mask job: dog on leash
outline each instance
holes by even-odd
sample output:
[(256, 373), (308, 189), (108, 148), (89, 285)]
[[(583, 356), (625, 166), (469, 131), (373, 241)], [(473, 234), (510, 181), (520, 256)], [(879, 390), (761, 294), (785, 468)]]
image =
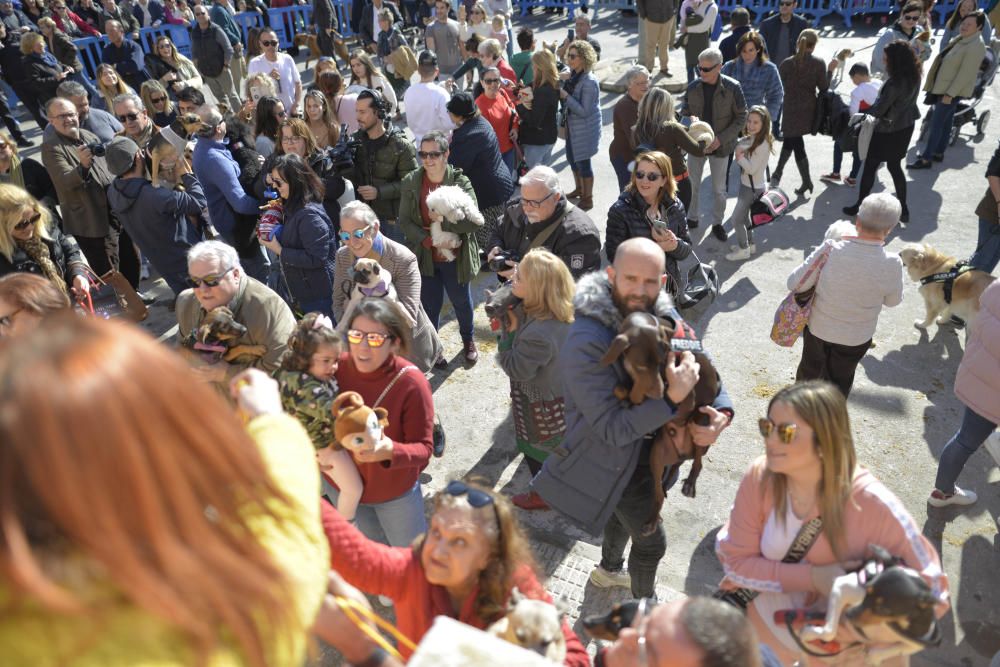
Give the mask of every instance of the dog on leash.
[[(939, 601), (926, 581), (914, 570), (905, 566), (900, 559), (892, 556), (884, 549), (876, 545), (869, 545), (872, 555), (860, 569), (835, 578), (828, 601), (823, 625), (806, 624), (796, 633), (802, 642), (820, 642), (819, 647), (839, 651), (839, 644), (831, 645), (838, 632), (842, 617), (865, 639), (867, 660), (871, 664), (879, 664), (892, 657), (910, 655), (940, 643), (941, 637), (935, 614), (935, 606)], [(793, 612), (797, 618), (798, 612), (780, 611), (775, 614), (776, 622), (784, 626), (786, 615)]]
[(318, 60), (322, 54), (318, 44), (318, 37), (313, 33), (297, 33), (292, 40), (295, 47), (307, 47), (309, 51), (305, 66), (307, 70), (311, 60)]
[(550, 661), (560, 664), (565, 660), (567, 649), (561, 625), (561, 615), (555, 605), (541, 600), (527, 598), (515, 587), (511, 593), (507, 614), (487, 628), (488, 633), (521, 647), (535, 652)]
[(442, 221), (454, 223), (468, 220), (481, 227), (485, 221), (475, 201), (461, 188), (457, 186), (443, 186), (436, 189), (427, 196), (426, 202), (432, 217), (440, 216), (441, 220), (431, 221), (430, 230), (433, 246), (449, 261), (453, 261), (456, 257), (454, 249), (460, 247), (462, 238), (456, 233), (444, 231), (442, 227)]
[(204, 362), (213, 363), (219, 359), (230, 363), (236, 361), (243, 363), (251, 362), (264, 356), (267, 351), (266, 346), (237, 343), (247, 332), (247, 327), (236, 321), (232, 312), (229, 308), (221, 306), (208, 311), (183, 346), (198, 354)]
[[(914, 320), (914, 326), (924, 330), (935, 320), (939, 325), (947, 322), (952, 314), (971, 324), (979, 312), (979, 303), (982, 292), (996, 279), (988, 273), (979, 270), (966, 268), (952, 278), (931, 281), (925, 280), (932, 276), (951, 273), (959, 263), (955, 257), (945, 255), (926, 243), (909, 244), (900, 251), (900, 257), (911, 279), (922, 284), (919, 291), (924, 300), (926, 314), (923, 320)], [(950, 301), (947, 295), (950, 289)]]
[[(345, 309), (345, 313), (338, 326), (339, 331), (344, 332), (352, 318), (354, 311), (362, 299), (370, 297), (389, 299), (399, 305), (398, 295), (392, 283), (392, 277), (389, 271), (381, 266), (376, 260), (369, 258), (361, 258), (356, 261), (354, 267), (354, 277), (349, 301)], [(416, 324), (406, 309), (400, 306), (399, 311), (405, 316), (411, 327)]]
[[(666, 391), (665, 374), (668, 352), (692, 351), (699, 366), (699, 379), (693, 390), (679, 403), (674, 417), (658, 431), (651, 448), (649, 463), (653, 480), (662, 480), (673, 475), (687, 459), (693, 461), (689, 475), (682, 484), (682, 494), (692, 498), (696, 496), (696, 482), (702, 468), (702, 458), (707, 448), (695, 446), (689, 426), (693, 424), (707, 425), (708, 416), (700, 411), (701, 407), (711, 405), (719, 391), (719, 376), (712, 363), (704, 353), (693, 329), (681, 320), (674, 322), (643, 312), (633, 312), (626, 317), (601, 362), (605, 367), (624, 356), (623, 365), (632, 382), (632, 387), (621, 386), (615, 387), (615, 397), (637, 405), (648, 398), (664, 398)], [(646, 536), (655, 530), (666, 497), (661, 483), (655, 485), (652, 511), (642, 530)]]

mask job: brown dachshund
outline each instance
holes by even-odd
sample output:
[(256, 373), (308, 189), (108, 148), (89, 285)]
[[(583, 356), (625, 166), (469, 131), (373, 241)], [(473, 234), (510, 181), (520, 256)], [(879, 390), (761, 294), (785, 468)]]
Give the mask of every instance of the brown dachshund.
[(233, 314), (229, 308), (220, 306), (208, 312), (195, 331), (195, 342), (193, 346), (195, 350), (215, 351), (221, 352), (223, 361), (231, 362), (243, 356), (257, 358), (263, 357), (267, 350), (263, 345), (233, 344), (247, 332), (247, 328), (235, 320)]
[(660, 482), (668, 468), (672, 476), (685, 460), (693, 460), (689, 476), (683, 481), (682, 492), (687, 497), (695, 497), (697, 480), (702, 468), (701, 460), (706, 448), (695, 445), (689, 428), (691, 424), (707, 425), (708, 416), (700, 412), (701, 407), (712, 404), (719, 391), (719, 376), (711, 362), (701, 350), (701, 346), (692, 328), (683, 322), (675, 323), (639, 311), (626, 317), (608, 351), (601, 360), (602, 365), (609, 365), (624, 355), (623, 365), (632, 382), (631, 389), (620, 385), (615, 388), (615, 396), (636, 405), (649, 398), (660, 398), (666, 396), (665, 372), (668, 351), (692, 351), (700, 368), (699, 379), (693, 391), (678, 405), (676, 415), (658, 431), (651, 447), (649, 465), (655, 482), (652, 513), (643, 527), (643, 534), (647, 535), (655, 530), (666, 494)]

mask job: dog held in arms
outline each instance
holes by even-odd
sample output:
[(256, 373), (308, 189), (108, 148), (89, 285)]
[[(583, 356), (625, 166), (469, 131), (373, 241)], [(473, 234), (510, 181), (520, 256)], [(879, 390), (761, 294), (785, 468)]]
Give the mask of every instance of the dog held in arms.
[(254, 360), (262, 357), (268, 352), (264, 345), (237, 344), (237, 341), (247, 333), (247, 328), (235, 320), (232, 311), (223, 305), (209, 311), (187, 339), (183, 343), (184, 347), (201, 354), (201, 358), (210, 364), (220, 358), (227, 362)]
[[(702, 467), (701, 460), (707, 448), (695, 445), (688, 427), (691, 423), (704, 425), (708, 417), (698, 409), (712, 404), (719, 391), (719, 375), (704, 352), (692, 328), (681, 320), (674, 322), (643, 312), (634, 312), (625, 317), (617, 335), (601, 361), (606, 367), (624, 356), (623, 365), (632, 382), (632, 387), (619, 386), (615, 388), (615, 397), (637, 405), (648, 398), (662, 398), (666, 395), (665, 370), (669, 351), (692, 351), (700, 368), (699, 379), (693, 391), (678, 405), (675, 416), (658, 431), (650, 452), (650, 467), (653, 480), (663, 480), (667, 468), (672, 476), (685, 460), (693, 460), (691, 471), (682, 486), (682, 494), (693, 498), (696, 494), (696, 482)], [(644, 524), (643, 533), (648, 534), (655, 530), (665, 497), (662, 484), (654, 484), (654, 498), (650, 519)]]
[(555, 663), (560, 664), (565, 660), (567, 649), (561, 625), (561, 615), (555, 605), (541, 600), (531, 599), (525, 596), (515, 587), (511, 592), (507, 614), (487, 628), (487, 632), (504, 640), (532, 651)]
[(457, 223), (468, 220), (480, 227), (484, 224), (484, 219), (475, 201), (461, 188), (457, 186), (443, 186), (437, 188), (427, 196), (426, 202), (433, 220), (430, 225), (431, 240), (434, 247), (449, 261), (453, 261), (456, 257), (454, 250), (461, 245), (461, 239), (458, 234), (443, 230), (442, 222)]
[[(947, 281), (928, 281), (918, 289), (924, 300), (926, 314), (924, 320), (914, 320), (914, 326), (920, 329), (926, 329), (934, 320), (940, 325), (948, 322), (951, 315), (961, 317), (969, 326), (979, 313), (979, 303), (982, 292), (996, 279), (988, 273), (974, 269), (965, 269), (954, 278), (950, 285), (951, 298), (949, 303), (946, 294)], [(937, 274), (946, 274), (954, 270), (959, 263), (955, 257), (948, 256), (925, 243), (909, 244), (900, 251), (900, 257), (911, 279), (919, 283), (924, 283), (924, 279)]]
[[(370, 297), (387, 299), (399, 305), (398, 295), (392, 283), (392, 277), (389, 271), (382, 267), (375, 259), (367, 258), (361, 258), (356, 261), (353, 269), (354, 277), (351, 288), (350, 298), (344, 312), (344, 316), (338, 326), (338, 331), (345, 332), (348, 324), (352, 319), (354, 311), (362, 299)], [(411, 327), (416, 324), (406, 309), (400, 306), (399, 311), (406, 319)]]

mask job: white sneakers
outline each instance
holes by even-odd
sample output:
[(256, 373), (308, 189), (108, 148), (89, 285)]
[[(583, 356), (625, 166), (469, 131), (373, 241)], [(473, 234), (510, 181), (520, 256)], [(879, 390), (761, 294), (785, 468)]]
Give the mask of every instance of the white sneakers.
[(590, 576), (590, 581), (595, 587), (602, 588), (608, 588), (618, 586), (631, 588), (631, 579), (629, 574), (625, 569), (615, 572), (609, 571), (598, 565), (596, 565)]
[(726, 260), (731, 261), (743, 261), (751, 258), (755, 250), (754, 244), (747, 248), (741, 248), (737, 247), (731, 252), (725, 255)]
[(946, 494), (935, 488), (928, 498), (928, 502), (931, 506), (940, 508), (952, 505), (961, 505), (959, 506), (971, 505), (977, 501), (977, 494), (971, 491), (962, 489), (955, 484), (955, 489), (953, 494)]
[(1000, 430), (992, 434), (985, 440), (984, 445), (986, 449), (993, 459), (997, 466), (1000, 466)]

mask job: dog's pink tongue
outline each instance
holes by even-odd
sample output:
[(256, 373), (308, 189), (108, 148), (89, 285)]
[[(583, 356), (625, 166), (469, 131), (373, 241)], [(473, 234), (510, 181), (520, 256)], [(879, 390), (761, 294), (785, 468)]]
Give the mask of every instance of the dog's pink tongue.
[(496, 319), (491, 317), (490, 322), (490, 327), (493, 332), (498, 331), (500, 328), (500, 322)]

